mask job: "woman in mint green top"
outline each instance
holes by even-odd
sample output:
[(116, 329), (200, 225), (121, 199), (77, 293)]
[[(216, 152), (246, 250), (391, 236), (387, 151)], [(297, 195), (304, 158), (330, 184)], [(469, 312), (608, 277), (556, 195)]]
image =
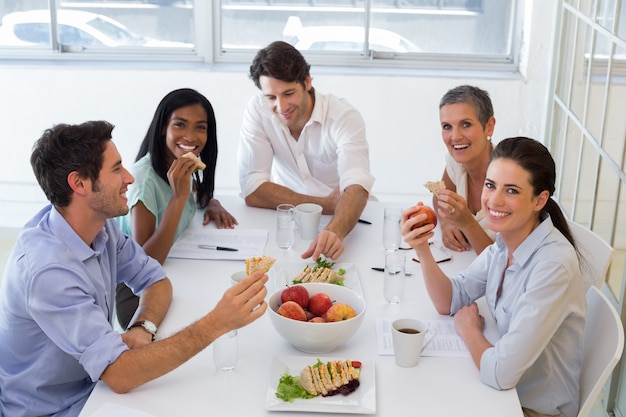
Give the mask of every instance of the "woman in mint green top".
[[(172, 197), (173, 193), (172, 189), (168, 183), (158, 176), (151, 164), (151, 158), (149, 153), (134, 163), (130, 170), (137, 182), (130, 186), (127, 194), (129, 207), (133, 207), (140, 201), (155, 218), (155, 227), (158, 228), (160, 222), (164, 215), (165, 210)], [(189, 197), (184, 206), (175, 232), (174, 241), (187, 228), (196, 211), (196, 207), (195, 198), (193, 193), (189, 193)], [(123, 232), (132, 236), (132, 215), (130, 213), (125, 216), (118, 218), (118, 223)]]
[[(214, 220), (218, 228), (233, 228), (238, 222), (213, 196), (215, 167), (217, 159), (217, 140), (215, 115), (211, 104), (203, 95), (192, 89), (185, 88), (172, 91), (165, 96), (158, 105), (131, 171), (136, 181), (129, 187), (128, 196), (130, 212), (118, 221), (123, 231), (131, 236), (143, 247), (147, 254), (163, 263), (176, 239), (189, 224), (197, 208), (205, 209), (203, 225)], [(117, 287), (116, 304), (118, 321), (123, 328), (127, 327), (140, 301), (128, 287), (122, 285)], [(191, 151), (207, 165), (204, 170), (198, 170), (196, 160), (181, 157)]]

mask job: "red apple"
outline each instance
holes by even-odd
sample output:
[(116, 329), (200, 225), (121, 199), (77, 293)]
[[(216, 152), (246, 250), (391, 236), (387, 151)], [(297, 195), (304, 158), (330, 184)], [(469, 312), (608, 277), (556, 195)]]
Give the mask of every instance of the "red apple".
[(309, 304), (309, 295), (307, 290), (304, 286), (300, 285), (294, 285), (289, 287), (282, 291), (281, 296), (281, 302), (284, 303), (287, 301), (294, 301), (299, 304), (302, 308), (306, 309)]
[(327, 321), (324, 318), (320, 317), (314, 317), (309, 320), (308, 321), (308, 322), (315, 323), (324, 323)]
[(285, 317), (296, 320), (301, 321), (307, 321), (306, 314), (304, 310), (299, 304), (294, 301), (288, 301), (281, 304), (277, 311), (277, 313)]
[(352, 307), (347, 304), (341, 303), (337, 303), (330, 307), (326, 313), (326, 318), (328, 322), (334, 322), (341, 321), (353, 318), (357, 315), (356, 311)]
[(309, 300), (308, 310), (316, 316), (322, 316), (333, 304), (333, 303), (329, 296), (325, 293), (318, 293), (311, 296)]
[(409, 218), (412, 218), (421, 214), (426, 214), (427, 218), (423, 221), (416, 224), (412, 226), (411, 230), (424, 226), (428, 224), (433, 224), (435, 227), (437, 224), (437, 217), (433, 209), (428, 206), (421, 206), (418, 210), (410, 215)]

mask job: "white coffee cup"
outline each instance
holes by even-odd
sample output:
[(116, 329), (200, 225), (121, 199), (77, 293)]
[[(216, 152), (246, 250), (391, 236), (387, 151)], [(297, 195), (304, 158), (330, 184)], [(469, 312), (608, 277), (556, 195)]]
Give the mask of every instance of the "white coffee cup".
[(320, 222), (322, 211), (322, 206), (312, 203), (304, 203), (296, 206), (295, 211), (296, 217), (296, 221), (300, 233), (300, 237), (305, 240), (312, 240), (318, 235)]
[(247, 277), (247, 275), (245, 271), (237, 271), (231, 275), (231, 286), (236, 284), (242, 280)]
[(429, 332), (434, 332), (434, 329), (428, 329), (426, 325), (421, 321), (414, 319), (410, 319), (406, 318), (393, 321), (392, 326), (392, 339), (396, 364), (401, 367), (412, 367), (416, 366), (423, 350), (433, 340), (434, 336), (424, 345), (425, 335)]

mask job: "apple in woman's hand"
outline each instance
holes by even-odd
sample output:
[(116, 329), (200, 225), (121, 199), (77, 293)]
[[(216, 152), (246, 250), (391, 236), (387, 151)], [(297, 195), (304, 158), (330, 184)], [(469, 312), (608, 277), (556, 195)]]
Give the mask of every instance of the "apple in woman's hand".
[(428, 224), (433, 224), (435, 227), (437, 224), (437, 217), (434, 211), (431, 207), (422, 205), (418, 210), (410, 215), (409, 218), (412, 218), (421, 214), (426, 214), (427, 218), (423, 221), (419, 222), (411, 227), (411, 230), (424, 226)]

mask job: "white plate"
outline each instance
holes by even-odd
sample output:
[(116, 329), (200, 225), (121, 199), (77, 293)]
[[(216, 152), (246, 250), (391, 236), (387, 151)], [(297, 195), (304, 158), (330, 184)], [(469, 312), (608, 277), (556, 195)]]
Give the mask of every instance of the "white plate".
[[(296, 262), (292, 262), (288, 263), (278, 263), (270, 269), (270, 273), (273, 274), (273, 281), (276, 289), (283, 288), (287, 285), (292, 285), (294, 277), (304, 270), (306, 265), (313, 267), (316, 263)], [(344, 286), (353, 290), (363, 297), (363, 294), (357, 267), (352, 263), (337, 263), (332, 268), (335, 272), (342, 268), (346, 271), (344, 275)]]
[[(376, 406), (375, 373), (373, 361), (363, 361), (359, 379), (360, 385), (355, 391), (346, 396), (340, 394), (326, 397), (319, 396), (309, 399), (295, 399), (291, 402), (286, 402), (276, 397), (277, 388), (281, 377), (285, 372), (295, 376), (299, 375), (302, 369), (308, 365), (316, 364), (318, 357), (288, 356), (286, 357), (274, 357), (271, 370), (265, 405), (267, 410), (276, 411), (300, 411), (326, 413), (376, 414)], [(342, 358), (324, 358), (320, 357), (319, 360), (325, 363), (332, 360), (338, 360)]]

